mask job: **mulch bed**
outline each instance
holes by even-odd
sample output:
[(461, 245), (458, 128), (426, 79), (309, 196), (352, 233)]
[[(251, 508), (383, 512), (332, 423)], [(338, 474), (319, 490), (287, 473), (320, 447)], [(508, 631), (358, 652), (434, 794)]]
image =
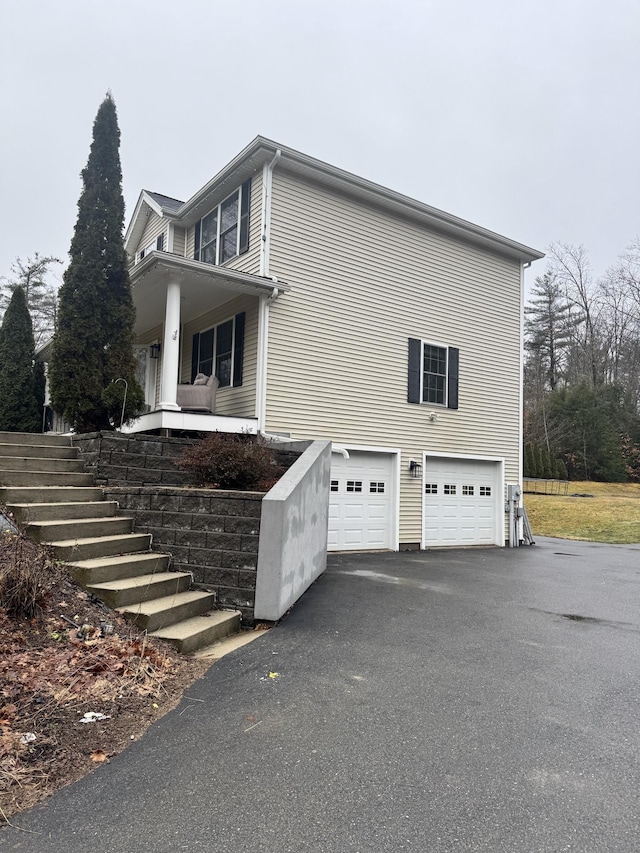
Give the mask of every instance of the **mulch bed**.
[[(177, 704), (185, 689), (211, 665), (212, 659), (196, 659), (178, 655), (172, 647), (147, 637), (79, 588), (61, 565), (51, 560), (44, 550), (19, 535), (0, 532), (0, 594), (3, 581), (15, 566), (16, 560), (38, 571), (38, 602), (31, 618), (16, 618), (0, 607), (0, 826), (9, 824), (10, 816), (36, 804), (58, 788), (77, 780), (124, 749), (153, 723)], [(105, 715), (100, 719), (81, 723), (88, 713)]]

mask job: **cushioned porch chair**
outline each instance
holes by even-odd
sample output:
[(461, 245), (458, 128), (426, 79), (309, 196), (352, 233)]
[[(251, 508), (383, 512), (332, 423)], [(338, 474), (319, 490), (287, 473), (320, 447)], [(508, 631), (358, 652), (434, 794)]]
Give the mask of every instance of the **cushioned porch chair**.
[(179, 384), (177, 387), (177, 404), (183, 409), (199, 411), (204, 411), (213, 413), (215, 409), (216, 392), (220, 381), (213, 374), (209, 377), (201, 373), (196, 376), (193, 384)]

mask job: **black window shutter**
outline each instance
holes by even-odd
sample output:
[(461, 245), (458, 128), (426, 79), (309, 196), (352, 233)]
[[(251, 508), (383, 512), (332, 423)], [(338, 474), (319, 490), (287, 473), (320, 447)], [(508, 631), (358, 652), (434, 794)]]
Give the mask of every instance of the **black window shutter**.
[(448, 388), (447, 401), (448, 408), (453, 409), (458, 409), (459, 364), (459, 348), (448, 347), (448, 377), (447, 384)]
[(200, 241), (201, 221), (197, 221), (195, 225), (194, 230), (194, 259), (199, 260), (200, 258)]
[(160, 251), (164, 251), (164, 233), (161, 233), (157, 238), (156, 245), (156, 249)]
[(240, 224), (240, 235), (239, 254), (247, 252), (249, 247), (249, 217), (251, 186), (251, 178), (242, 184), (241, 191)]
[(191, 379), (192, 384), (198, 371), (199, 345), (200, 334), (196, 332), (193, 336), (192, 349)]
[(244, 347), (245, 325), (245, 311), (236, 315), (235, 320), (235, 334), (234, 351), (233, 374), (233, 387), (242, 386), (243, 376), (243, 363)]
[(418, 339), (413, 339), (409, 338), (408, 343), (408, 403), (421, 403), (420, 395), (421, 375), (422, 341)]

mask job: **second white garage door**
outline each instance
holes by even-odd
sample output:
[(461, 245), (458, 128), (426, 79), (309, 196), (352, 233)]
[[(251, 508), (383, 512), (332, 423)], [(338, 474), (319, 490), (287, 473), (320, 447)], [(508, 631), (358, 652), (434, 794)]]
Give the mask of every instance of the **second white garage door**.
[(500, 513), (504, 514), (499, 462), (473, 459), (434, 457), (427, 456), (426, 460), (423, 505), (425, 547), (435, 546), (504, 545), (504, 534), (499, 523)]
[(394, 455), (375, 452), (350, 451), (348, 460), (338, 453), (332, 454), (331, 483), (329, 514), (328, 551), (343, 550), (390, 549), (394, 547), (395, 532)]

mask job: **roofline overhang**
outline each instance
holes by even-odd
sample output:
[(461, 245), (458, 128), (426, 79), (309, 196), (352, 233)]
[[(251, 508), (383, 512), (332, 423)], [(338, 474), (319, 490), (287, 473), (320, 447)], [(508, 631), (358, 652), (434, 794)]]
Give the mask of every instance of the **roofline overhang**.
[(209, 264), (156, 250), (149, 253), (137, 264), (128, 271), (132, 287), (151, 273), (160, 273), (178, 280), (183, 277), (199, 277), (221, 283), (235, 291), (267, 296), (284, 293), (292, 290), (290, 285), (275, 278), (265, 278), (234, 269)]
[(302, 172), (324, 184), (328, 178), (345, 193), (366, 199), (372, 203), (410, 218), (439, 231), (518, 259), (523, 263), (530, 263), (544, 257), (544, 253), (494, 232), (351, 173), (258, 135), (253, 141), (174, 213), (175, 219), (189, 222), (190, 216), (220, 184), (228, 183), (235, 172), (240, 172), (250, 159), (257, 165), (273, 158), (277, 151), (281, 152), (279, 167), (288, 166), (295, 171)]
[(173, 222), (176, 218), (175, 213), (168, 211), (161, 206), (146, 190), (142, 190), (139, 196), (133, 213), (124, 236), (124, 246), (127, 252), (132, 255), (130, 244), (132, 241), (136, 243), (140, 240), (145, 226), (140, 223), (140, 216), (144, 205), (147, 205), (149, 209), (160, 217)]

